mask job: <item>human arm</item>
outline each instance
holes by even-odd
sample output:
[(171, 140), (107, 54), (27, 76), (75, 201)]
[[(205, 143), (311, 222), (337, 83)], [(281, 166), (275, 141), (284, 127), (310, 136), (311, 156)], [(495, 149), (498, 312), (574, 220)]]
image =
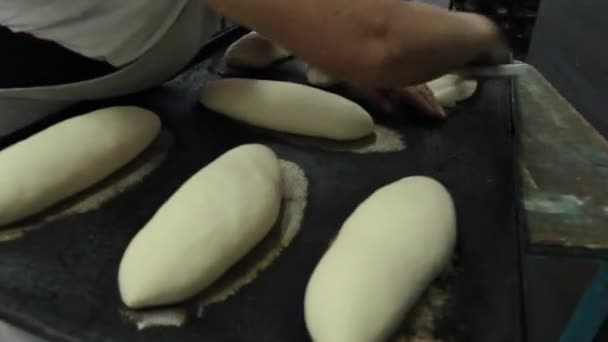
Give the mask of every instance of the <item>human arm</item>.
[(455, 68), (461, 67), (492, 52), (500, 43), (497, 30), (488, 19), (472, 14), (451, 12), (434, 6), (396, 0), (304, 0), (300, 1), (282, 0), (207, 0), (206, 4), (237, 22), (257, 31), (288, 49), (305, 60), (324, 69), (342, 79), (368, 87), (385, 88), (420, 84)]

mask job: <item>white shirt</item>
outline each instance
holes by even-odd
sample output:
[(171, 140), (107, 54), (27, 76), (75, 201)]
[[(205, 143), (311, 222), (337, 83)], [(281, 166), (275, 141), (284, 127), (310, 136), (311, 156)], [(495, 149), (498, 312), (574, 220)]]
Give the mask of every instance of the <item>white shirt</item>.
[(123, 66), (135, 60), (162, 37), (184, 8), (188, 0), (0, 0), (0, 25), (7, 27), (15, 32), (27, 32), (39, 38), (54, 41), (69, 49), (87, 57), (108, 62), (117, 67)]

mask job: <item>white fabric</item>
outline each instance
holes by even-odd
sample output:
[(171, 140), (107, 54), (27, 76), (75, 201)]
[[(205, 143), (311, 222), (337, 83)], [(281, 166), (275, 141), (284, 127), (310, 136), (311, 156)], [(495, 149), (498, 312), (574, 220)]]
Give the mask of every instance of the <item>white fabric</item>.
[(65, 108), (72, 104), (80, 101), (109, 98), (137, 92), (162, 83), (185, 67), (197, 53), (203, 43), (209, 39), (219, 28), (219, 16), (215, 13), (204, 7), (201, 0), (190, 0), (175, 22), (159, 41), (143, 55), (131, 64), (115, 72), (105, 76), (80, 82), (51, 86), (0, 89), (0, 105), (2, 109), (3, 121), (9, 127), (0, 127), (0, 135), (33, 122), (51, 113)]
[(76, 0), (0, 0), (0, 25), (7, 27), (16, 32), (27, 32), (39, 38), (55, 41), (69, 49), (91, 58), (106, 61), (116, 66), (123, 66), (135, 60), (160, 39), (174, 22), (183, 9), (188, 0)]

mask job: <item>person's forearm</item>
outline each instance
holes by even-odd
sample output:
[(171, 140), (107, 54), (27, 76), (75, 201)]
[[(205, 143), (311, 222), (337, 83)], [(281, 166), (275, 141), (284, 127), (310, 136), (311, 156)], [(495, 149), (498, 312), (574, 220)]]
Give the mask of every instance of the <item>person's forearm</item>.
[(496, 27), (489, 19), (475, 14), (448, 11), (429, 5), (410, 3), (397, 5), (389, 20), (390, 24), (383, 41), (379, 43), (384, 52), (383, 59), (376, 70), (379, 74), (370, 80), (378, 85), (389, 86), (408, 84), (419, 84), (475, 61), (485, 57), (492, 49), (501, 44)]
[(227, 0), (206, 0), (207, 4), (237, 22), (261, 33), (289, 50), (306, 61), (318, 66), (341, 79), (370, 86), (399, 86), (420, 83), (449, 70), (464, 65), (483, 52), (486, 42), (482, 27), (484, 23), (481, 18), (463, 14), (458, 14), (433, 6), (396, 0)]

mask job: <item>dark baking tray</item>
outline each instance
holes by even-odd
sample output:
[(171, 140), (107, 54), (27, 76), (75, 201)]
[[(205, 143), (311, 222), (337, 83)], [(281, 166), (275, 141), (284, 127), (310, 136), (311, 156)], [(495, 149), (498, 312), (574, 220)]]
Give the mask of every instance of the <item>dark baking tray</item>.
[[(426, 175), (441, 181), (453, 195), (457, 208), (459, 237), (455, 274), (449, 277), (450, 305), (436, 328), (436, 335), (447, 341), (518, 341), (522, 339), (521, 292), (518, 224), (517, 220), (518, 196), (516, 172), (515, 135), (512, 125), (513, 107), (510, 79), (490, 79), (482, 81), (476, 95), (452, 111), (448, 121), (440, 123), (425, 121), (412, 108), (402, 107), (398, 113), (382, 114), (361, 101), (374, 114), (376, 121), (404, 134), (409, 145), (405, 151), (389, 153), (354, 154), (293, 145), (280, 138), (236, 123), (202, 108), (197, 101), (199, 88), (224, 70), (221, 59), (225, 40), (202, 53), (204, 60), (161, 87), (130, 97), (102, 103), (88, 103), (51, 117), (9, 137), (0, 144), (5, 146), (65, 117), (112, 104), (141, 105), (158, 113), (165, 129), (174, 135), (174, 143), (165, 162), (137, 186), (121, 194), (98, 210), (54, 221), (18, 240), (0, 243), (0, 318), (42, 336), (59, 341), (309, 341), (303, 317), (303, 295), (308, 278), (331, 239), (354, 208), (377, 188), (405, 176)], [(282, 158), (298, 163), (305, 171), (310, 183), (308, 204), (301, 231), (278, 259), (253, 282), (225, 301), (208, 307), (201, 319), (190, 319), (182, 328), (164, 327), (139, 331), (118, 312), (122, 308), (117, 287), (117, 268), (124, 248), (155, 211), (188, 177), (230, 148), (250, 142), (265, 143)], [(302, 81), (302, 64), (292, 61), (279, 65), (275, 71), (255, 76)]]

